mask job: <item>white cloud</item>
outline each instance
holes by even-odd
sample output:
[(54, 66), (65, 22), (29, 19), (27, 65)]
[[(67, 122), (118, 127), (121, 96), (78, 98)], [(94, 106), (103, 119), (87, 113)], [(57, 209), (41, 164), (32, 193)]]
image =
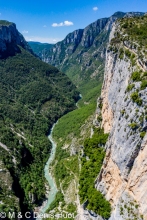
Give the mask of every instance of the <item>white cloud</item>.
[(69, 21), (63, 21), (65, 22), (58, 23), (54, 23), (53, 22), (52, 27), (56, 27), (67, 26), (72, 26), (73, 24), (73, 22)]
[(28, 41), (32, 41), (44, 43), (52, 43), (53, 44), (58, 42), (64, 39), (56, 38), (48, 38), (36, 36), (24, 36), (25, 40)]
[(52, 27), (56, 27), (63, 26), (63, 22), (60, 23), (56, 24), (58, 23), (54, 23), (53, 22)]
[(98, 7), (93, 7), (93, 10), (96, 11), (98, 10)]
[(68, 21), (64, 21), (64, 25), (66, 26), (70, 26), (73, 25), (73, 22)]
[(42, 26), (45, 28), (48, 26), (44, 25)]
[(27, 30), (23, 30), (22, 33), (24, 34), (28, 34), (28, 31)]

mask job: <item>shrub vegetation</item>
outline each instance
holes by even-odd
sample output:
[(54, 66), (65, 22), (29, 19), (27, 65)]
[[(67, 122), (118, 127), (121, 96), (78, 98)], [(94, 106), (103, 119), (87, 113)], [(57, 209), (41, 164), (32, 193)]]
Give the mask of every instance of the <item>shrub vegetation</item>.
[(104, 146), (107, 140), (108, 136), (108, 134), (104, 134), (104, 133), (103, 129), (97, 128), (99, 129), (95, 129), (95, 132), (92, 138), (89, 138), (85, 140), (84, 145), (84, 156), (82, 159), (82, 168), (80, 174), (80, 179), (79, 184), (80, 182), (79, 192), (81, 204), (82, 203), (87, 201), (87, 209), (92, 210), (96, 213), (107, 219), (110, 217), (111, 207), (109, 203), (100, 192), (96, 190), (94, 186), (94, 182), (97, 176), (100, 171), (105, 155), (105, 152), (102, 146)]

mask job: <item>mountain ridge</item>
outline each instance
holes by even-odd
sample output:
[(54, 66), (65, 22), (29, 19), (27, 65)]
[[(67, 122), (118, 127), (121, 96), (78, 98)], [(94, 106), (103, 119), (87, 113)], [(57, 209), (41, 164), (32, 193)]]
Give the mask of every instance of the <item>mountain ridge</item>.
[(41, 58), (44, 62), (44, 57), (46, 57), (49, 49), (53, 46), (53, 44), (45, 43), (38, 42), (32, 41), (28, 41), (28, 43), (31, 48), (36, 55), (40, 57), (40, 60)]
[(53, 47), (47, 52), (47, 56), (43, 57), (44, 61), (53, 65), (60, 69), (60, 71), (64, 72), (73, 82), (77, 86), (79, 90), (83, 95), (83, 101), (88, 102), (91, 94), (96, 98), (96, 94), (97, 86), (96, 81), (102, 83), (103, 78), (105, 58), (106, 48), (108, 43), (109, 35), (113, 23), (118, 19), (126, 16), (130, 17), (131, 16), (140, 16), (145, 13), (139, 12), (131, 12), (127, 13), (121, 12), (117, 12), (108, 18), (99, 19), (87, 26), (83, 29), (79, 29), (74, 31), (66, 36), (65, 39), (53, 45)]

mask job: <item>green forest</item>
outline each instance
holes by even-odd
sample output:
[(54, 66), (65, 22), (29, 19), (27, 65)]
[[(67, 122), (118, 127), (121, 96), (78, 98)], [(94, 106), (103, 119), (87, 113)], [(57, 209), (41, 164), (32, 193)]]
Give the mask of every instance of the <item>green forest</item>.
[(10, 56), (5, 59), (0, 59), (0, 74), (1, 72), (0, 85), (0, 142), (7, 146), (7, 151), (0, 147), (0, 160), (2, 161), (5, 170), (9, 171), (12, 185), (17, 186), (12, 188), (13, 197), (20, 197), (20, 204), (16, 201), (10, 203), (8, 195), (9, 193), (5, 187), (4, 180), (0, 187), (0, 199), (6, 205), (0, 206), (0, 210), (4, 211), (17, 210), (23, 209), (24, 211), (29, 210), (43, 201), (45, 197), (45, 179), (43, 170), (51, 149), (51, 144), (47, 137), (50, 128), (55, 121), (64, 114), (76, 108), (75, 103), (79, 99), (79, 94), (75, 87), (65, 74), (58, 71), (58, 69), (47, 64), (35, 57), (27, 51), (20, 47), (20, 53), (15, 54), (15, 56)]
[(53, 47), (53, 44), (44, 43), (36, 42), (29, 41), (28, 43), (35, 54), (41, 58), (46, 58), (48, 54), (49, 49)]

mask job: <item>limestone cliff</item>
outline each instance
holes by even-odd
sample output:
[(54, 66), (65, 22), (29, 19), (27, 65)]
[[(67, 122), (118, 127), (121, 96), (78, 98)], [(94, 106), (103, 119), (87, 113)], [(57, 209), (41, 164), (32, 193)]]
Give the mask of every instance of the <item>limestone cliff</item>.
[(76, 30), (66, 36), (65, 39), (57, 43), (49, 50), (45, 61), (55, 66), (67, 74), (76, 85), (80, 87), (82, 84), (86, 85), (88, 80), (88, 84), (92, 81), (97, 80), (101, 77), (102, 78), (104, 67), (106, 47), (109, 37), (109, 35), (113, 22), (117, 19), (124, 16), (126, 14), (122, 12), (118, 12), (108, 18), (99, 19), (89, 25), (83, 29)]
[[(46, 49), (42, 51), (43, 44), (39, 45), (37, 49), (37, 54), (41, 54), (41, 58), (42, 60), (55, 66), (61, 71), (65, 73), (72, 81), (76, 85), (83, 97), (83, 102), (89, 103), (89, 97), (94, 96), (92, 97), (97, 98), (98, 94), (98, 85), (102, 84), (104, 72), (105, 60), (106, 48), (108, 43), (110, 31), (111, 31), (113, 23), (118, 19), (123, 17), (138, 16), (144, 15), (140, 12), (137, 13), (133, 12), (129, 13), (117, 12), (108, 18), (102, 18), (97, 20), (89, 25), (83, 29), (76, 30), (66, 36), (64, 40), (53, 45), (50, 49)], [(32, 47), (33, 50), (36, 54), (36, 48)]]
[(101, 111), (103, 120), (102, 121), (102, 125), (106, 133), (110, 133), (106, 146), (106, 156), (100, 173), (95, 183), (96, 188), (102, 192), (111, 203), (113, 208), (110, 220), (122, 220), (135, 219), (140, 220), (142, 219), (147, 220), (147, 201), (146, 197), (147, 193), (147, 136), (146, 132), (147, 128), (147, 109), (147, 86), (146, 82), (147, 68), (146, 39), (145, 40), (142, 33), (147, 33), (146, 25), (147, 17), (143, 16), (142, 18), (125, 18), (116, 22), (111, 31), (108, 49), (107, 47), (105, 70), (103, 86), (101, 96), (103, 106)]
[(27, 42), (25, 41), (24, 37), (20, 34), (16, 28), (16, 25), (14, 23), (3, 20), (0, 20), (0, 58), (4, 58), (8, 56), (12, 56), (16, 54), (14, 53), (20, 52), (19, 46), (23, 47), (23, 48), (28, 50), (32, 53), (33, 53)]

